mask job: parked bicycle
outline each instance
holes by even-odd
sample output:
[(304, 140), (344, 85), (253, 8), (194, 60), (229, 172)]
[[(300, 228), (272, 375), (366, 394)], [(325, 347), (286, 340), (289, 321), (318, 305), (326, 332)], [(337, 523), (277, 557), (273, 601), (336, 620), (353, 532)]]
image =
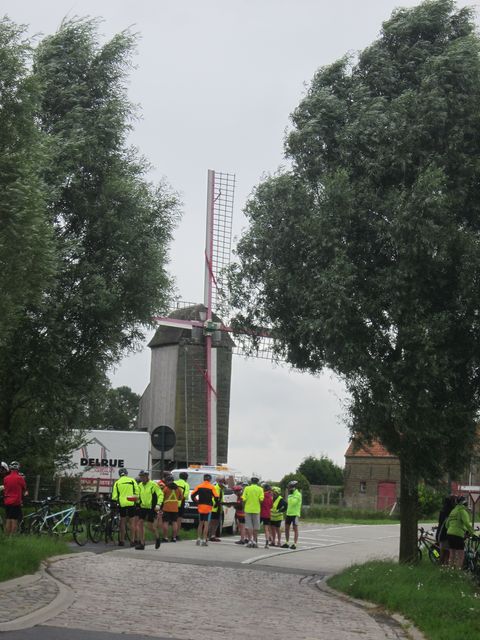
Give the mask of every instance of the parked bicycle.
[(67, 502), (57, 501), (57, 504), (70, 504), (67, 508), (59, 511), (42, 513), (38, 512), (32, 520), (30, 526), (30, 533), (39, 535), (45, 533), (52, 535), (61, 535), (72, 534), (74, 541), (80, 546), (85, 545), (88, 539), (88, 535), (87, 524), (81, 516), (79, 512), (79, 503), (72, 504)]
[[(98, 513), (90, 519), (88, 525), (88, 534), (91, 541), (98, 544), (102, 539), (105, 543), (114, 542), (118, 542), (120, 529), (120, 515), (116, 504), (108, 501), (98, 500), (90, 504), (90, 508), (92, 508)], [(129, 540), (128, 527), (125, 533), (126, 540)]]
[[(480, 581), (480, 537), (477, 535), (468, 536), (465, 541), (464, 554), (464, 560), (463, 569), (472, 573), (472, 574), (477, 581)], [(479, 533), (477, 529), (477, 533)]]
[(19, 533), (27, 535), (31, 533), (31, 526), (33, 521), (46, 516), (52, 512), (52, 507), (60, 498), (57, 496), (49, 496), (43, 500), (35, 501), (30, 501), (29, 505), (35, 505), (37, 509), (23, 517), (19, 525)]
[(422, 561), (423, 553), (425, 552), (432, 563), (437, 564), (440, 559), (440, 550), (435, 535), (434, 530), (430, 531), (426, 531), (423, 527), (419, 527), (418, 532), (418, 548), (417, 546), (418, 561)]

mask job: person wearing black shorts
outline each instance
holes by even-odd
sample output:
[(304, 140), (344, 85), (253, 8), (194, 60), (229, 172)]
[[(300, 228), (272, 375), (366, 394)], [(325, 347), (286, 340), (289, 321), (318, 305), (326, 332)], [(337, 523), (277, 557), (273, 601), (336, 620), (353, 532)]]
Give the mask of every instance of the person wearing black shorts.
[(16, 461), (12, 461), (9, 466), (10, 472), (4, 476), (3, 482), (4, 494), (4, 502), (6, 522), (5, 531), (6, 535), (11, 535), (15, 533), (18, 527), (18, 523), (22, 520), (23, 516), (22, 511), (23, 498), (27, 491), (25, 479), (19, 472), (20, 464)]
[(135, 547), (136, 550), (144, 550), (145, 546), (145, 531), (144, 524), (146, 521), (148, 527), (155, 537), (155, 548), (158, 549), (161, 543), (160, 534), (160, 524), (158, 515), (161, 509), (163, 501), (163, 492), (157, 483), (149, 479), (149, 475), (147, 471), (141, 471), (139, 474), (139, 482), (138, 484), (140, 497), (136, 513), (136, 537), (137, 543)]

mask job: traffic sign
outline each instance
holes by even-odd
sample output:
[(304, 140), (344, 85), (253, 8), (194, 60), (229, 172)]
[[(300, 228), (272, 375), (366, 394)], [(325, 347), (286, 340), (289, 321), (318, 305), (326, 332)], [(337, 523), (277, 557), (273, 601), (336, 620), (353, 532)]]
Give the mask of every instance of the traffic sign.
[(176, 442), (176, 434), (174, 430), (170, 427), (166, 425), (162, 425), (157, 427), (152, 431), (151, 436), (151, 441), (153, 446), (158, 450), (163, 452), (167, 451), (171, 449), (175, 446)]

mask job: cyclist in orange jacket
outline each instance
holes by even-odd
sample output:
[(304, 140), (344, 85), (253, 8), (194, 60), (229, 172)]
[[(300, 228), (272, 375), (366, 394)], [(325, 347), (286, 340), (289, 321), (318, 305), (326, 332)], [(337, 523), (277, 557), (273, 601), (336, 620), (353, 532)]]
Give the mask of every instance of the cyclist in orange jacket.
[(199, 517), (198, 533), (196, 542), (197, 546), (207, 546), (210, 520), (214, 501), (218, 503), (220, 498), (217, 488), (211, 483), (212, 477), (210, 474), (204, 474), (203, 478), (203, 482), (198, 485), (193, 491), (191, 495), (192, 500), (197, 506)]

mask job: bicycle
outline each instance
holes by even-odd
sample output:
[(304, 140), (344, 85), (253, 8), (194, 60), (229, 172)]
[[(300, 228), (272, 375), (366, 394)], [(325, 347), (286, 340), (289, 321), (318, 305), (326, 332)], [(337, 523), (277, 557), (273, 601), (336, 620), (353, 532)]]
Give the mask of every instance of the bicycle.
[[(120, 527), (120, 515), (116, 504), (108, 501), (98, 500), (90, 505), (91, 507), (98, 511), (100, 515), (95, 518), (90, 520), (88, 524), (88, 536), (93, 543), (98, 543), (102, 538), (105, 544), (119, 541)], [(126, 527), (125, 536), (127, 543), (130, 539), (128, 526)]]
[(423, 555), (423, 551), (426, 551), (430, 560), (434, 564), (439, 563), (440, 557), (440, 549), (433, 531), (427, 532), (423, 527), (419, 527), (418, 532), (417, 560), (421, 562)]
[(464, 560), (463, 569), (472, 573), (472, 574), (477, 581), (480, 581), (480, 538), (477, 534), (472, 536), (468, 536), (465, 541), (464, 554)]
[(31, 525), (34, 520), (42, 516), (42, 518), (50, 513), (53, 504), (59, 500), (59, 496), (49, 496), (43, 500), (35, 501), (30, 501), (30, 504), (38, 507), (35, 511), (23, 517), (19, 525), (19, 532), (28, 536), (31, 532)]
[[(88, 528), (86, 522), (81, 517), (78, 510), (77, 502), (67, 508), (57, 512), (43, 514), (39, 513), (32, 520), (30, 528), (31, 533), (39, 535), (45, 533), (52, 535), (63, 535), (71, 533), (75, 542), (80, 546), (84, 546), (88, 539)], [(62, 502), (58, 501), (59, 505)]]

